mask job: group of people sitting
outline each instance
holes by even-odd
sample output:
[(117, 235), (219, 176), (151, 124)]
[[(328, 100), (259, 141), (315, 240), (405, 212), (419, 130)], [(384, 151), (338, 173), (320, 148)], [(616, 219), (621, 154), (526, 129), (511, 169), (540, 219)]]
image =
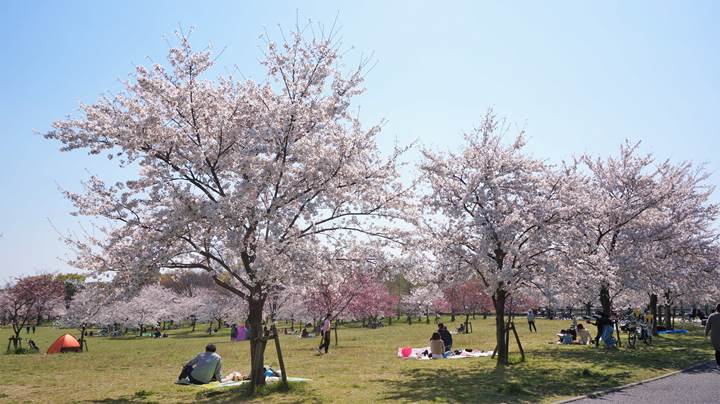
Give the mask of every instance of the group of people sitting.
[(597, 335), (593, 338), (588, 330), (582, 324), (578, 324), (576, 319), (573, 319), (570, 328), (561, 330), (557, 335), (559, 339), (556, 343), (561, 344), (572, 344), (589, 345), (592, 341), (597, 347), (602, 339), (606, 347), (613, 347), (617, 344), (615, 338), (613, 337), (614, 323), (604, 312), (599, 312), (591, 318), (595, 321), (589, 319), (585, 322), (597, 326)]
[(152, 335), (153, 338), (167, 338), (168, 336), (168, 334), (166, 333), (162, 333), (159, 327), (156, 327)]
[(451, 352), (452, 345), (453, 341), (451, 334), (443, 323), (439, 323), (437, 332), (433, 333), (430, 339), (430, 354), (433, 359), (440, 359), (446, 357), (447, 353)]
[(592, 338), (590, 332), (581, 324), (577, 324), (573, 327), (572, 325), (569, 329), (562, 329), (558, 335), (560, 344), (575, 344), (586, 345), (590, 344)]

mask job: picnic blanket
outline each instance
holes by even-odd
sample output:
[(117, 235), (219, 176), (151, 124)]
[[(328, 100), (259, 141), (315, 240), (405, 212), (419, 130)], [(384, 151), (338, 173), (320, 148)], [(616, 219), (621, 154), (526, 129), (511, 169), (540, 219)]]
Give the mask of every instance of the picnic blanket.
[[(217, 381), (201, 385), (198, 386), (204, 390), (209, 390), (223, 388), (239, 386), (249, 382), (249, 380), (243, 380), (239, 381), (230, 381), (222, 383)], [(311, 381), (311, 379), (295, 377), (287, 377), (288, 382), (307, 382)], [(266, 377), (266, 383), (272, 383), (281, 381), (281, 377)]]
[[(400, 347), (398, 350), (398, 357), (404, 359), (409, 359), (428, 360), (432, 359), (428, 356), (423, 355), (424, 351), (430, 352), (430, 347), (415, 348), (409, 347)], [(486, 351), (476, 350), (468, 351), (464, 349), (460, 349), (460, 354), (456, 354), (454, 352), (448, 352), (445, 354), (445, 358), (450, 359), (462, 359), (467, 358), (492, 356), (492, 351)]]

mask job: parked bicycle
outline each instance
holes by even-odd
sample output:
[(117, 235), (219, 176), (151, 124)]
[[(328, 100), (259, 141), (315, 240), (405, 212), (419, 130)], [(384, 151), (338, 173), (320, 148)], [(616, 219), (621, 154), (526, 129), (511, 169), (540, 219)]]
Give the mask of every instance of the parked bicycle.
[(638, 340), (643, 341), (646, 345), (650, 345), (652, 341), (652, 335), (649, 330), (647, 326), (644, 322), (640, 321), (633, 320), (628, 322), (621, 326), (621, 330), (628, 332), (628, 343), (629, 347), (634, 348)]

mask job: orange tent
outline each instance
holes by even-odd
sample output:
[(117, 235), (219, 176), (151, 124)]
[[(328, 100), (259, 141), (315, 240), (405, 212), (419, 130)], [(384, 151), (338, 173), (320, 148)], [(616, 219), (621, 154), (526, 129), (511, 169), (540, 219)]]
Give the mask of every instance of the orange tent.
[(65, 334), (56, 339), (48, 349), (47, 354), (59, 353), (64, 352), (73, 351), (78, 352), (82, 350), (80, 344), (75, 337), (69, 334)]

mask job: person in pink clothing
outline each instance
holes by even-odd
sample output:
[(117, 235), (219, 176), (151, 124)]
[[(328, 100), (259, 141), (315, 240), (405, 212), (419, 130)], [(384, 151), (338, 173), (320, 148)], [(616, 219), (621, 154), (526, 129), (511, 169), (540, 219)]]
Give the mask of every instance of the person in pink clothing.
[(327, 355), (329, 349), (330, 341), (331, 318), (331, 314), (327, 313), (323, 322), (321, 329), (322, 342), (318, 348), (318, 353), (321, 353), (321, 349), (325, 348), (324, 351)]

